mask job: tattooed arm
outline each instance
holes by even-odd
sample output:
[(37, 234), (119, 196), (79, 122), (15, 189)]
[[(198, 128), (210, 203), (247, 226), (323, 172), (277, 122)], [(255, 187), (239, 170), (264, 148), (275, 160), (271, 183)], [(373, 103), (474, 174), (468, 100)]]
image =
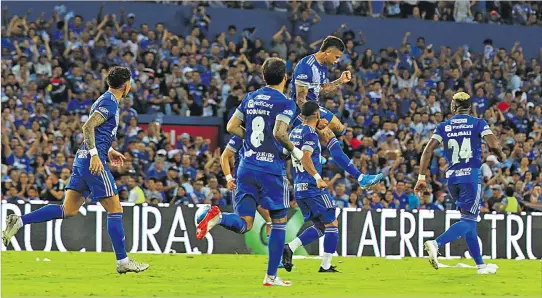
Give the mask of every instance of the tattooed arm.
[(277, 117), (277, 118), (274, 125), (273, 134), (279, 143), (289, 151), (291, 152), (294, 148), (294, 144), (290, 141), (288, 133), (289, 123), (282, 120)]
[(308, 94), (308, 90), (309, 90), (308, 86), (303, 84), (304, 85), (299, 84), (298, 85), (296, 81), (296, 103), (300, 108), (303, 106), (307, 99), (306, 98)]
[(342, 73), (340, 78), (336, 80), (329, 83), (322, 84), (321, 86), (320, 93), (324, 94), (328, 94), (334, 91), (341, 85), (345, 83), (347, 83), (352, 79), (352, 75), (350, 71), (346, 71)]
[(91, 115), (91, 116), (83, 126), (82, 126), (84, 141), (86, 145), (88, 150), (95, 148), (96, 148), (95, 141), (95, 128), (99, 126), (105, 122), (105, 118), (100, 113), (96, 112)]

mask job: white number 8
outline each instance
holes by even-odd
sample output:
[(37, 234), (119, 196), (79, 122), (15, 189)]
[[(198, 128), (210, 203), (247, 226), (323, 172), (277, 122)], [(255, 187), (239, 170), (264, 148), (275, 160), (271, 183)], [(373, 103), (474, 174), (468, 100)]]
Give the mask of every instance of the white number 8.
[(264, 134), (265, 122), (264, 120), (260, 115), (252, 120), (252, 132), (250, 138), (251, 144), (256, 148), (260, 147), (263, 143), (265, 135)]

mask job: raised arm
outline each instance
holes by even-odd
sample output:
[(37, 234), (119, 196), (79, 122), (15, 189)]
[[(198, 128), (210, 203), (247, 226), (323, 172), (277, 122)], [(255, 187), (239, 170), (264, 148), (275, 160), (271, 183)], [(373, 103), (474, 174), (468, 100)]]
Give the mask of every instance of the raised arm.
[(320, 92), (324, 94), (328, 94), (334, 91), (338, 88), (343, 84), (348, 83), (352, 79), (352, 75), (350, 71), (344, 71), (341, 75), (341, 77), (329, 83), (322, 84), (321, 87)]
[(490, 133), (483, 134), (487, 131), (482, 132), (482, 136), (487, 143), (490, 151), (496, 156), (499, 157), (500, 162), (504, 162), (507, 158), (506, 155), (502, 150), (501, 144), (500, 143), (495, 135), (488, 129)]

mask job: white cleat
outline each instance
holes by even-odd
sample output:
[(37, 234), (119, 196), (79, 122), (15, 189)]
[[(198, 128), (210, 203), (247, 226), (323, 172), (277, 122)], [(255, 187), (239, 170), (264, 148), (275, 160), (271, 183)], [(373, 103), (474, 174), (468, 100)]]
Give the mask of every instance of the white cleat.
[(438, 268), (439, 270), (438, 255), (438, 247), (436, 241), (432, 240), (431, 240), (424, 242), (424, 250), (428, 253), (429, 257), (429, 261), (433, 268), (437, 270)]
[(273, 278), (272, 278), (266, 274), (266, 275), (263, 282), (263, 286), (284, 286), (288, 287), (292, 285), (293, 284), (289, 281), (284, 281), (282, 280), (277, 276)]
[(478, 267), (477, 272), (479, 274), (496, 274), (497, 270), (498, 267), (494, 265), (490, 264), (485, 264)]
[(23, 225), (22, 222), (21, 217), (14, 214), (12, 214), (7, 217), (6, 222), (6, 227), (2, 235), (2, 240), (3, 244), (7, 247), (11, 239), (18, 231)]
[(129, 259), (128, 263), (122, 264), (117, 264), (117, 268), (116, 269), (119, 274), (125, 274), (129, 272), (139, 273), (144, 271), (148, 269), (150, 267), (149, 264), (139, 263), (131, 259)]

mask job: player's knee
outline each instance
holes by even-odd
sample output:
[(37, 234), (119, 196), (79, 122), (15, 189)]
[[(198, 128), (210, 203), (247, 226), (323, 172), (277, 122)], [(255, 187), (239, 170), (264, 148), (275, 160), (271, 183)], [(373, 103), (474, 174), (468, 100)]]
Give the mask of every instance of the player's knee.
[(321, 233), (322, 236), (325, 232), (326, 225), (320, 221), (313, 221), (313, 223), (314, 227), (320, 231)]
[(67, 219), (76, 216), (78, 214), (79, 210), (77, 207), (77, 209), (73, 208), (66, 208), (64, 205), (64, 219)]
[(318, 135), (319, 139), (322, 144), (328, 144), (331, 139), (335, 137), (335, 134), (333, 133), (329, 127), (325, 128), (325, 129), (318, 131)]
[(248, 232), (249, 231), (253, 228), (253, 217), (245, 216), (247, 217), (240, 217), (245, 221), (246, 225), (246, 229), (244, 233)]
[(333, 222), (326, 224), (325, 223), (325, 227), (338, 227), (338, 222), (339, 221), (335, 220)]
[(270, 210), (269, 213), (273, 224), (274, 223), (284, 223), (287, 221), (287, 217), (288, 209), (282, 209), (280, 210)]

